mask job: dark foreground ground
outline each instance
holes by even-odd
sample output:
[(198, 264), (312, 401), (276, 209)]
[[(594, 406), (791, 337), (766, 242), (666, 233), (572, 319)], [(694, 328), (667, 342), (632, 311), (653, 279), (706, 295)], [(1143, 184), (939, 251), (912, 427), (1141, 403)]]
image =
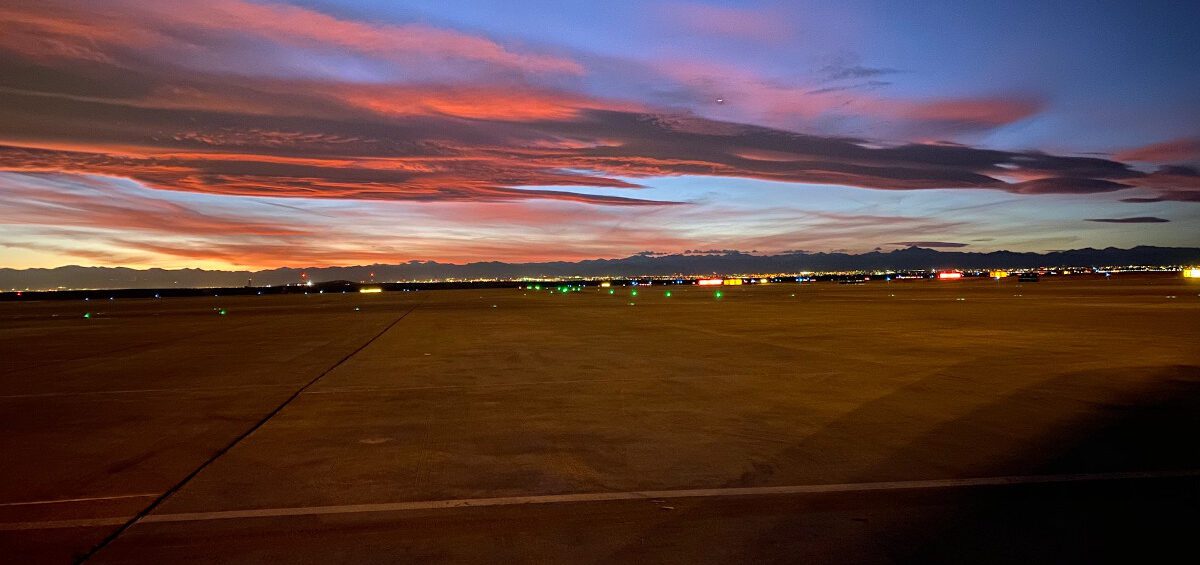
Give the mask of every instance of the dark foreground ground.
[[(0, 563), (69, 562), (80, 557), (166, 493), (162, 503), (90, 557), (93, 563), (276, 562), (415, 563), (1053, 562), (1152, 561), (1191, 562), (1200, 507), (1200, 288), (1174, 276), (1124, 275), (1106, 279), (1071, 277), (1019, 285), (1015, 280), (882, 282), (725, 288), (722, 299), (699, 287), (656, 287), (557, 293), (504, 290), (0, 304)], [(277, 414), (256, 425), (318, 376)]]

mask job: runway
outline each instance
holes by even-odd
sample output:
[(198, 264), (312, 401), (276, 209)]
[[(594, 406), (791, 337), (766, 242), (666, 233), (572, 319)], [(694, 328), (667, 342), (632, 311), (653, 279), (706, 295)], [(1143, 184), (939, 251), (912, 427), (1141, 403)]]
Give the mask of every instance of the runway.
[[(1181, 439), (1200, 429), (1199, 289), (1176, 279), (1132, 276), (1122, 280), (1072, 279), (1010, 288), (991, 281), (918, 281), (887, 285), (772, 285), (727, 290), (720, 300), (698, 289), (641, 289), (637, 300), (594, 292), (558, 294), (503, 290), (297, 297), (255, 297), (129, 301), (88, 320), (67, 317), (74, 304), (0, 304), (0, 346), (13, 353), (0, 368), (0, 448), (13, 455), (0, 473), (0, 551), (28, 562), (62, 563), (90, 556), (88, 562), (632, 562), (927, 562), (1036, 560), (1038, 554), (1069, 563), (1180, 546), (1200, 495), (1200, 451)], [(209, 315), (218, 300), (229, 316)]]

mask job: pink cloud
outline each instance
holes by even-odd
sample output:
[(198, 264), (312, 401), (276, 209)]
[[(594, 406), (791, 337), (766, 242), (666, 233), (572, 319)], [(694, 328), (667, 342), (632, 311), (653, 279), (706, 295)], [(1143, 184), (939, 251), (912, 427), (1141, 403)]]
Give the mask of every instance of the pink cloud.
[(934, 122), (967, 123), (984, 127), (1005, 125), (1031, 117), (1041, 111), (1044, 106), (1040, 101), (1026, 97), (1015, 96), (1004, 98), (989, 97), (985, 98), (965, 98), (899, 103), (895, 105), (895, 115), (919, 121)]
[[(895, 190), (943, 188), (1003, 190), (1018, 193), (1099, 193), (1141, 185), (1167, 197), (1189, 198), (1192, 177), (1179, 171), (1146, 174), (1118, 161), (983, 149), (967, 145), (886, 143), (850, 137), (795, 134), (802, 125), (832, 118), (891, 124), (888, 131), (909, 133), (904, 139), (934, 139), (948, 131), (984, 131), (1027, 118), (1040, 110), (1040, 103), (1029, 97), (976, 97), (927, 101), (888, 98), (874, 92), (813, 92), (810, 85), (770, 81), (750, 71), (706, 62), (684, 61), (661, 65), (660, 75), (698, 97), (724, 97), (725, 103), (706, 106), (704, 114), (662, 111), (632, 102), (605, 99), (514, 77), (546, 67), (489, 40), (438, 34), (419, 45), (410, 45), (403, 26), (343, 20), (308, 9), (231, 0), (189, 3), (190, 11), (153, 4), (143, 9), (101, 9), (92, 4), (6, 4), (1, 10), (15, 22), (13, 35), (0, 37), (3, 53), (28, 64), (5, 78), (13, 86), (0, 90), (0, 118), (6, 125), (0, 144), (0, 170), (95, 175), (132, 179), (152, 188), (219, 195), (432, 202), (501, 202), (546, 200), (647, 207), (674, 204), (637, 198), (638, 177), (698, 175)], [(332, 78), (264, 76), (185, 68), (215, 51), (249, 57), (264, 49), (229, 40), (230, 36), (273, 44), (324, 46), (339, 52), (379, 54), (397, 62), (410, 55), (503, 66), (502, 76), (472, 72), (475, 82), (389, 82), (365, 84)], [(45, 69), (19, 48), (36, 39), (31, 29), (63, 41), (73, 38), (115, 62), (53, 66), (62, 91), (46, 92)], [(627, 194), (589, 194), (569, 187), (629, 189)], [(179, 63), (155, 62), (165, 51)], [(191, 56), (175, 50), (195, 45)]]
[[(312, 9), (276, 3), (254, 3), (241, 0), (184, 0), (167, 3), (152, 3), (118, 0), (101, 4), (50, 1), (16, 2), (0, 7), (0, 19), (6, 22), (6, 33), (0, 37), (1, 46), (39, 57), (112, 61), (111, 51), (135, 49), (147, 54), (174, 55), (173, 63), (211, 65), (214, 54), (223, 54), (233, 38), (264, 41), (283, 46), (314, 48), (356, 53), (398, 63), (419, 63), (423, 61), (449, 61), (472, 62), (523, 73), (557, 73), (576, 75), (584, 72), (580, 63), (558, 56), (515, 52), (490, 39), (419, 24), (384, 24), (341, 19)], [(223, 62), (238, 65), (236, 57)]]
[(1200, 160), (1200, 138), (1180, 138), (1167, 141), (1129, 149), (1116, 153), (1114, 157), (1121, 160), (1130, 161), (1138, 161), (1156, 163), (1169, 163), (1184, 162)]
[(82, 176), (52, 176), (48, 177), (0, 174), (0, 224), (107, 230), (132, 231), (165, 234), (183, 234), (217, 236), (295, 236), (309, 234), (307, 230), (290, 225), (222, 213), (218, 215), (209, 214), (168, 199), (126, 189), (116, 189), (109, 183)]
[(845, 120), (868, 125), (878, 136), (923, 140), (956, 133), (994, 129), (1029, 118), (1041, 112), (1045, 105), (1038, 97), (1029, 95), (963, 97), (926, 100), (887, 97), (875, 89), (826, 88), (820, 77), (782, 82), (740, 67), (707, 61), (687, 60), (663, 61), (655, 67), (663, 76), (680, 84), (690, 95), (701, 112), (710, 117), (810, 130), (819, 129), (823, 120)]

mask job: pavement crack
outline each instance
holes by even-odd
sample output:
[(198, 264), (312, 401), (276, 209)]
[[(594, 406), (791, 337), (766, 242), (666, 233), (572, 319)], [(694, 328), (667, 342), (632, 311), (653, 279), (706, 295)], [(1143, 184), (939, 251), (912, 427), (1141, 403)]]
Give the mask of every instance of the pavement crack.
[(88, 561), (155, 510), (213, 463), (231, 450), (271, 420), (307, 390), (386, 334), (416, 309), (422, 302), (414, 304), (368, 340), (307, 382), (250, 427), (212, 455), (182, 479), (156, 498), (152, 502), (78, 558), (75, 563), (80, 564)]

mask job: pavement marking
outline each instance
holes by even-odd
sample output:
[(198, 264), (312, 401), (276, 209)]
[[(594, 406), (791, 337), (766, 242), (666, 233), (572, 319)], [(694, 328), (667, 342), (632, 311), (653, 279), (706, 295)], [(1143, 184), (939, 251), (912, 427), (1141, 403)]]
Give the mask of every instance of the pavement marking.
[(0, 507), (4, 507), (27, 506), (86, 502), (138, 498), (149, 498), (159, 496), (160, 493), (143, 493), (136, 494), (104, 496), (64, 499), (59, 499), (19, 502), (12, 502), (0, 503)]
[(110, 533), (77, 559), (76, 563), (85, 563), (132, 527), (150, 515), (156, 509), (214, 462), (261, 428), (310, 388), (389, 332), (422, 304), (424, 300), (414, 304), (395, 318), (374, 335), (298, 388), (278, 405), (251, 426), (215, 452), (208, 458), (165, 492), (159, 495), (137, 514), (123, 521)]
[(1018, 476), (855, 483), (701, 489), (613, 492), (424, 501), (280, 508), (149, 515), (142, 522), (180, 522), (251, 518), (364, 513), (543, 504), (666, 499), (860, 492), (1018, 485), (1145, 479), (1200, 477), (1200, 469), (1184, 471), (1137, 472)]
[[(1067, 483), (1200, 477), (1200, 469), (1175, 471), (1125, 472), (991, 477), (852, 483), (729, 488), (633, 491), (463, 499), (273, 508), (203, 512), (151, 514), (142, 517), (139, 523), (169, 523), (219, 520), (390, 512), (546, 504), (750, 496), (865, 492)], [(0, 523), (0, 530), (27, 530), (124, 524), (129, 518), (100, 518), (96, 519), (32, 522)]]

